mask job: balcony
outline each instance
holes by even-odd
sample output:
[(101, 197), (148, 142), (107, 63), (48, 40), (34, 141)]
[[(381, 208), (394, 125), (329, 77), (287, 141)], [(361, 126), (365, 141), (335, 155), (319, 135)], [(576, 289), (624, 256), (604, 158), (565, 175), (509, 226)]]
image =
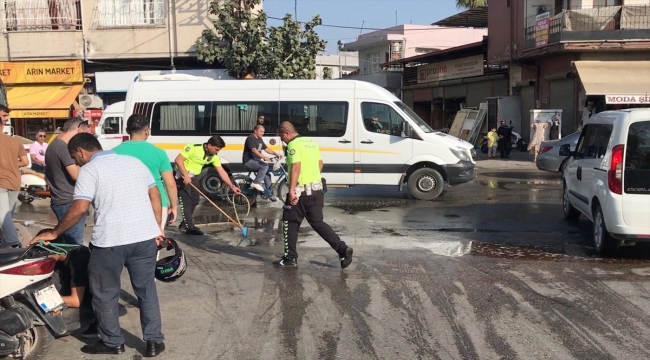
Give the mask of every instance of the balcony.
[(3, 32), (38, 31), (65, 30), (81, 30), (81, 8), (79, 0), (4, 0)]
[(622, 6), (607, 6), (587, 8), (574, 8), (566, 9), (562, 8), (549, 10), (547, 18), (543, 15), (533, 16), (526, 19), (525, 39), (524, 50), (528, 50), (560, 42), (583, 41), (611, 41), (637, 39), (648, 39), (648, 29), (650, 29), (650, 5), (624, 5)]

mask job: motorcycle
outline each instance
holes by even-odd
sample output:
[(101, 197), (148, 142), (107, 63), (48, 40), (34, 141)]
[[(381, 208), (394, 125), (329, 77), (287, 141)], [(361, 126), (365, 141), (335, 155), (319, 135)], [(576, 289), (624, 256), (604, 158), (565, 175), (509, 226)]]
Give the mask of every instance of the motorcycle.
[(55, 336), (65, 335), (68, 330), (62, 312), (66, 305), (53, 284), (51, 277), (55, 267), (55, 260), (47, 258), (49, 251), (33, 245), (27, 248), (14, 249), (10, 248), (0, 250), (0, 358), (9, 357), (26, 360), (39, 359), (43, 358), (53, 344)]
[[(515, 128), (510, 124), (511, 136), (511, 143), (513, 148), (518, 148), (522, 153), (528, 151), (527, 146), (528, 148), (528, 142), (518, 133), (514, 131)], [(488, 153), (488, 140), (486, 135), (484, 135), (482, 142), (480, 146), (481, 151), (484, 155)]]
[(21, 189), (18, 196), (19, 201), (23, 203), (30, 203), (34, 201), (34, 199), (44, 199), (50, 197), (50, 193), (49, 188), (46, 182), (44, 174), (39, 173), (27, 168), (21, 168)]

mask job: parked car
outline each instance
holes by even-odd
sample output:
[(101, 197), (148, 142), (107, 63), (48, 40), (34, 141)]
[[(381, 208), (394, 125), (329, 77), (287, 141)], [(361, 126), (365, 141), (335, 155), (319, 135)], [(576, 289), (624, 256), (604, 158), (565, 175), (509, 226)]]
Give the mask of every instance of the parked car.
[(650, 241), (650, 107), (617, 111), (607, 111), (592, 116), (582, 130), (575, 151), (571, 152), (571, 156), (563, 173), (563, 208), (565, 219), (577, 219), (582, 214), (593, 222), (593, 232), (594, 248), (599, 255), (614, 255), (621, 245), (632, 245), (639, 241)]
[(556, 140), (544, 141), (541, 144), (541, 148), (536, 161), (536, 165), (539, 170), (562, 173), (569, 159), (570, 152), (574, 150), (580, 136), (581, 132), (576, 132), (561, 139)]

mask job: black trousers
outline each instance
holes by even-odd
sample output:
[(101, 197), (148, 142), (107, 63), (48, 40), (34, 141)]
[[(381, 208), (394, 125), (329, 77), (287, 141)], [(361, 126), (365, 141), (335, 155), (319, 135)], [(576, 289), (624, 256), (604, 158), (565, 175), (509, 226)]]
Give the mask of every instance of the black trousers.
[(309, 196), (303, 194), (299, 199), (298, 204), (292, 206), (287, 202), (285, 203), (282, 221), (284, 242), (284, 257), (295, 260), (299, 257), (296, 248), (300, 226), (305, 218), (313, 229), (341, 256), (345, 256), (347, 246), (333, 230), (328, 224), (323, 221), (324, 191), (315, 191)]
[[(184, 184), (181, 178), (177, 183), (179, 184), (178, 199), (182, 220), (186, 225), (189, 230), (195, 227), (192, 216), (194, 211), (200, 200), (200, 195), (192, 186)], [(192, 177), (192, 184), (198, 188), (199, 188), (199, 182), (197, 177)]]

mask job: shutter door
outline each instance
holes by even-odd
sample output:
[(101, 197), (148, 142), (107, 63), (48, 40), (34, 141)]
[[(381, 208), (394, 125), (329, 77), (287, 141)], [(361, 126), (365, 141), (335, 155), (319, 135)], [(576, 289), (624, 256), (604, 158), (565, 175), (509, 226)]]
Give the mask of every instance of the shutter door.
[(455, 85), (445, 86), (444, 89), (444, 98), (448, 99), (453, 98), (465, 98), (466, 96), (466, 85), (462, 84), (463, 85)]
[(574, 79), (563, 79), (550, 82), (550, 109), (563, 109), (562, 116), (561, 135), (564, 136), (568, 135), (574, 132)]
[(521, 136), (529, 141), (531, 140), (531, 135), (530, 110), (535, 109), (534, 100), (534, 86), (526, 86), (521, 88), (520, 87), (521, 105), (522, 103), (521, 110)]
[(485, 102), (487, 97), (491, 97), (492, 89), (492, 81), (482, 81), (480, 82), (472, 82), (467, 84), (467, 88), (466, 107), (472, 107), (479, 108), (480, 103)]
[(404, 90), (402, 93), (403, 100), (402, 98), (402, 100), (404, 103), (405, 104), (412, 109), (413, 107), (413, 90)]
[(493, 88), (494, 92), (492, 96), (509, 96), (508, 80), (504, 79), (505, 80), (494, 80), (493, 83)]

